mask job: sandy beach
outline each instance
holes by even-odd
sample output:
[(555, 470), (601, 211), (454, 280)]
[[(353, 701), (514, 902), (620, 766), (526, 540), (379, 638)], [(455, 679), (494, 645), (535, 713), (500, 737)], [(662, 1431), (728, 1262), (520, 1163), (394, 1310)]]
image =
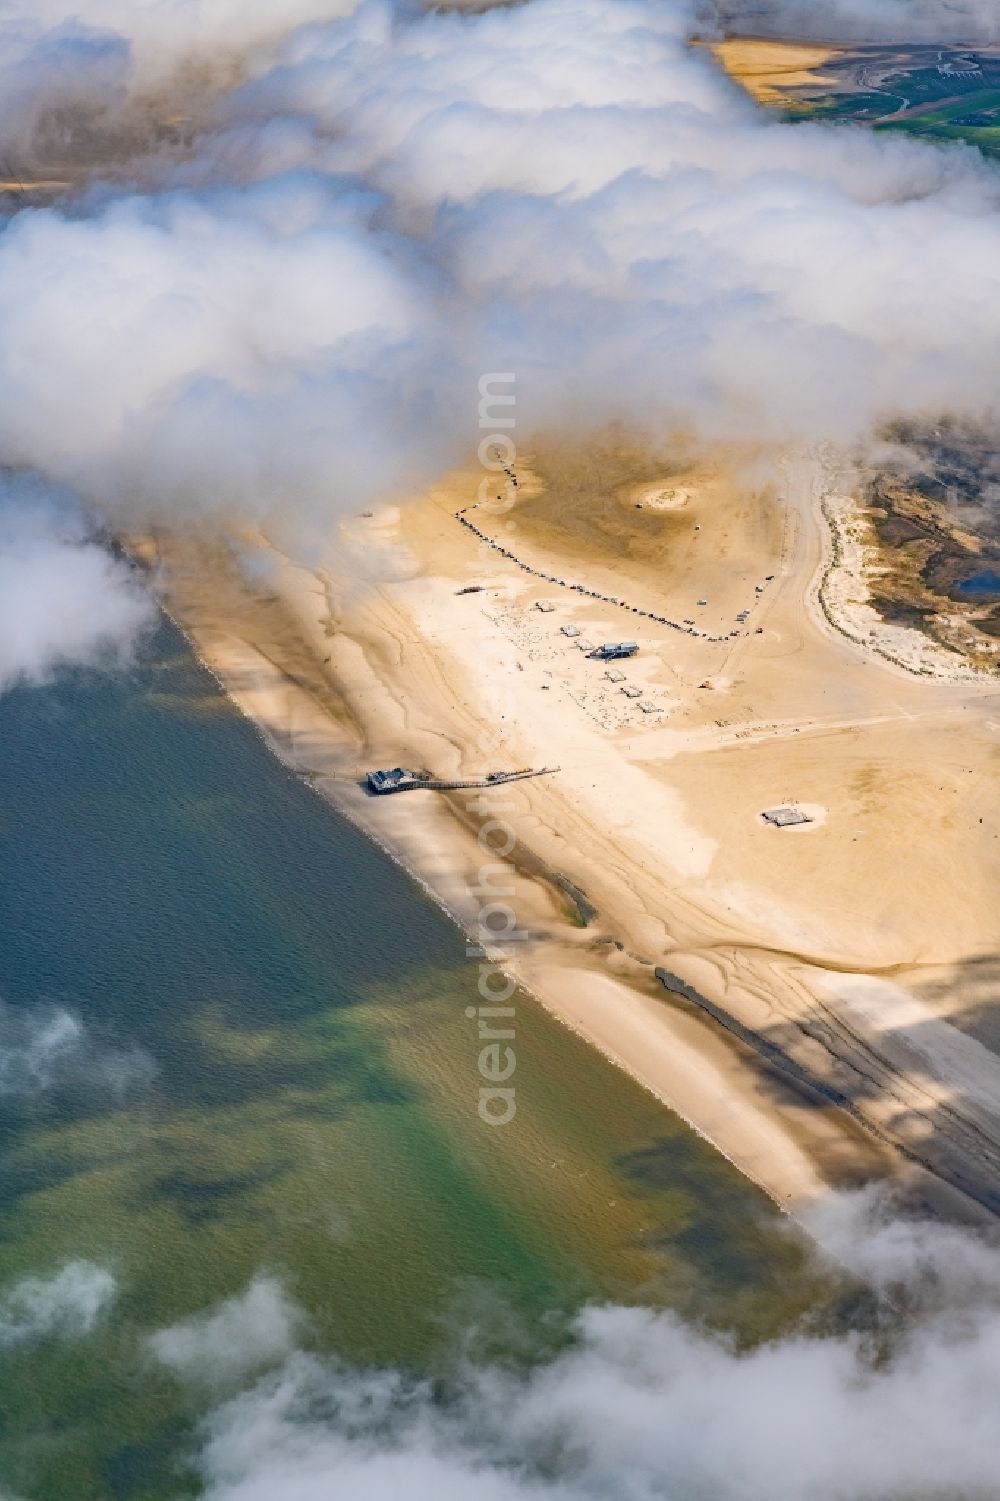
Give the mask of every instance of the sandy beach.
[[(282, 756), (407, 867), (467, 930), (477, 931), (486, 856), (477, 836), (485, 817), (503, 818), (518, 838), (508, 862), (509, 902), (530, 938), (499, 953), (505, 968), (541, 1002), (649, 1088), (793, 1213), (832, 1185), (898, 1175), (923, 1193), (993, 1208), (1000, 1155), (1000, 1059), (983, 1002), (995, 969), (1000, 820), (994, 769), (1000, 743), (1000, 699), (996, 679), (911, 673), (830, 627), (816, 598), (829, 540), (816, 503), (816, 466), (800, 460), (770, 489), (695, 471), (644, 491), (652, 498), (683, 489), (683, 506), (637, 505), (634, 485), (564, 528), (545, 483), (524, 483), (509, 513), (473, 512), (479, 474), (455, 473), (419, 499), (340, 522), (324, 556), (304, 564), (269, 538), (240, 538), (254, 565), (248, 575), (217, 545), (158, 541), (163, 597), (227, 689)], [(443, 777), (473, 777), (502, 767), (559, 766), (559, 773), (499, 789), (485, 810), (471, 793), (414, 792), (372, 799), (357, 784), (366, 768), (400, 764)], [(636, 640), (637, 656), (612, 666), (588, 659), (578, 643)], [(761, 813), (789, 804), (810, 820), (785, 830), (768, 825)], [(493, 546), (462, 523), (463, 510)]]

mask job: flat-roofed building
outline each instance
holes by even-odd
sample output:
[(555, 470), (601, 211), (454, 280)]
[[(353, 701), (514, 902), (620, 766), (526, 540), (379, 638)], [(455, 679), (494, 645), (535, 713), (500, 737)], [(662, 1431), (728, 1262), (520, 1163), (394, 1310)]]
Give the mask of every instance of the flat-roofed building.
[(369, 771), (366, 779), (368, 788), (372, 793), (381, 795), (394, 792), (418, 785), (420, 778), (416, 777), (412, 771), (398, 767), (393, 769)]
[(638, 653), (638, 644), (633, 641), (628, 642), (606, 643), (598, 647), (590, 654), (594, 657), (603, 660), (611, 660), (630, 657)]
[(789, 827), (811, 822), (810, 818), (799, 809), (789, 806), (784, 806), (763, 811), (761, 816), (765, 822), (779, 828)]

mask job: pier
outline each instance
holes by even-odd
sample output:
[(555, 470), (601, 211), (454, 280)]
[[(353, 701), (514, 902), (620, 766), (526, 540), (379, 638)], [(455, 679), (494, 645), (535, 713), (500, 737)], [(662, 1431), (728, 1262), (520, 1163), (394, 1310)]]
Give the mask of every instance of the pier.
[(388, 770), (374, 770), (367, 773), (364, 784), (372, 795), (384, 795), (418, 788), (443, 791), (467, 789), (485, 789), (513, 781), (528, 779), (558, 772), (560, 767), (546, 767), (492, 772), (480, 777), (457, 779), (434, 778), (423, 772), (416, 772), (399, 767)]

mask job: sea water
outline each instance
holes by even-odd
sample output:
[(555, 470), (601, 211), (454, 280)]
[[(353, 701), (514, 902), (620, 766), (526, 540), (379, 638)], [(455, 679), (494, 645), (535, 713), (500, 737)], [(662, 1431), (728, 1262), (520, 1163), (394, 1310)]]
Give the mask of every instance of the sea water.
[[(517, 1117), (503, 1128), (484, 1125), (477, 1113), (476, 972), (457, 930), (405, 873), (272, 756), (167, 621), (126, 674), (72, 673), (45, 687), (21, 687), (0, 699), (0, 1487), (28, 1501), (147, 1501), (197, 1492), (190, 1459), (212, 1390), (188, 1384), (154, 1359), (149, 1335), (242, 1293), (256, 1275), (272, 1276), (301, 1309), (300, 1343), (356, 1364), (433, 1372), (469, 1327), (528, 1361), (565, 1336), (571, 1313), (587, 1299), (664, 1302), (755, 1336), (781, 1326), (816, 1293), (803, 1248), (760, 1195), (680, 1121), (526, 997), (517, 997)], [(76, 1261), (113, 1275), (116, 1293), (86, 1333), (53, 1326), (27, 1335), (10, 1324), (11, 1294), (28, 1277), (48, 1279)]]

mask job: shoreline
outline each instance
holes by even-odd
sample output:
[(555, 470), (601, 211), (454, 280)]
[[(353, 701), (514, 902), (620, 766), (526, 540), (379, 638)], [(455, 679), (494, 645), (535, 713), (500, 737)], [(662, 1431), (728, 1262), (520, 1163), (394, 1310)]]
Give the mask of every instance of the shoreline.
[[(209, 673), (220, 689), (258, 735), (269, 752), (312, 791), (368, 838), (386, 857), (407, 874), (466, 938), (473, 936), (461, 912), (448, 903), (440, 888), (427, 879), (416, 864), (407, 860), (391, 842), (381, 837), (373, 822), (360, 816), (351, 803), (319, 784), (317, 778), (284, 750), (259, 709), (252, 709), (232, 683), (231, 673), (238, 668), (238, 658), (229, 659), (220, 646), (202, 647), (195, 635), (160, 602), (161, 609), (183, 636), (198, 663)], [(740, 1154), (730, 1154), (722, 1143), (694, 1118), (685, 1114), (673, 1095), (668, 1095), (640, 1069), (631, 1065), (598, 1034), (575, 1022), (569, 1009), (547, 1001), (545, 991), (533, 988), (515, 966), (505, 962), (499, 951), (486, 951), (497, 967), (552, 1018), (601, 1054), (611, 1065), (626, 1072), (631, 1079), (656, 1098), (774, 1202), (783, 1213), (790, 1212), (788, 1203), (783, 1201), (771, 1175), (758, 1179)]]
[[(498, 949), (486, 954), (536, 1004), (542, 1006), (551, 1017), (602, 1055), (612, 1066), (619, 1068), (674, 1114), (786, 1213), (794, 1213), (797, 1205), (807, 1205), (827, 1187), (805, 1164), (789, 1161), (782, 1172), (755, 1169), (752, 1156), (727, 1139), (728, 1132), (708, 1127), (697, 1107), (683, 1102), (683, 1093), (667, 1089), (626, 1050), (614, 1046), (606, 1029), (587, 1025), (570, 1005), (555, 1002), (551, 986), (530, 978), (532, 972), (510, 963)], [(465, 937), (473, 937), (466, 916), (423, 871), (401, 851), (397, 843), (383, 836), (374, 821), (361, 815), (353, 799), (341, 797), (319, 777), (288, 753), (271, 726), (277, 724), (233, 684), (249, 659), (236, 649), (232, 657), (219, 643), (208, 645), (164, 608), (164, 612), (181, 631), (200, 665), (208, 671), (222, 691), (254, 729), (270, 753), (326, 803), (364, 834), (380, 851), (418, 885)], [(648, 997), (634, 997), (649, 1011)], [(629, 999), (622, 984), (619, 999)], [(259, 658), (260, 670), (264, 671), (265, 659)], [(280, 688), (287, 691), (288, 683), (280, 681)], [(704, 1064), (706, 1059), (699, 1053), (698, 1062)], [(670, 1039), (676, 1047), (680, 1038)]]
[[(670, 1019), (656, 992), (664, 993), (658, 981), (650, 994), (635, 989), (626, 979), (610, 979), (585, 965), (576, 969), (578, 933), (568, 930), (569, 955), (556, 944), (542, 944), (538, 965), (515, 965), (496, 950), (494, 960), (532, 1001), (635, 1081), (717, 1151), (784, 1212), (795, 1215), (825, 1193), (829, 1187), (799, 1140), (805, 1121), (774, 1122), (773, 1113), (755, 1108), (753, 1056), (730, 1039), (709, 1037), (702, 1023), (684, 1016)], [(441, 845), (474, 844), (449, 808), (441, 809), (442, 795), (431, 793), (388, 799), (369, 799), (342, 766), (361, 757), (365, 737), (359, 726), (353, 736), (336, 726), (282, 670), (237, 636), (226, 637), (184, 611), (161, 580), (158, 601), (198, 660), (279, 761), (370, 840), (429, 896), (461, 933), (470, 936), (468, 882), (451, 889), (414, 854), (396, 828), (387, 828), (378, 813), (401, 813), (411, 797), (435, 798), (452, 838)], [(553, 925), (551, 909), (562, 873), (542, 867), (544, 872), (519, 883), (518, 908)], [(313, 755), (289, 749), (289, 722), (297, 717), (299, 741), (306, 723), (313, 723), (319, 739), (302, 743)], [(611, 999), (631, 1010), (632, 1047), (621, 1047), (620, 1015), (609, 1016), (608, 1003)], [(672, 1067), (681, 1058), (687, 1078), (668, 1089), (664, 1077), (668, 1051)], [(574, 1005), (569, 990), (589, 987), (598, 993), (598, 1007)], [(534, 900), (546, 882), (550, 888), (549, 900)], [(642, 1056), (653, 1042), (653, 1066)], [(259, 687), (247, 688), (249, 676), (257, 677)]]
[[(942, 1110), (949, 1091), (930, 1079), (893, 1075), (893, 1061), (871, 1052), (859, 1064), (857, 1019), (831, 1013), (841, 1041), (829, 1049), (830, 1020), (804, 954), (746, 950), (754, 924), (714, 917), (697, 898), (705, 861), (702, 844), (681, 818), (676, 799), (661, 793), (641, 741), (616, 733), (641, 781), (635, 797), (660, 799), (664, 819), (690, 842), (676, 881), (635, 883), (634, 855), (606, 831), (600, 856), (592, 824), (571, 829), (565, 797), (578, 801), (565, 775), (546, 791), (520, 784), (512, 823), (536, 867), (516, 880), (518, 918), (542, 935), (519, 960), (502, 966), (535, 1000), (653, 1093), (781, 1206), (795, 1213), (836, 1185), (889, 1177), (963, 1215), (976, 1212), (967, 1199), (883, 1145), (887, 1137), (919, 1161), (922, 1155), (901, 1131), (896, 1088), (904, 1099), (902, 1122)], [(509, 730), (527, 766), (538, 759), (525, 743), (524, 696), (546, 683), (530, 683), (522, 636), (515, 673), (502, 661), (508, 644), (497, 621), (504, 610), (531, 609), (505, 561), (454, 556), (465, 544), (451, 536), (444, 571), (448, 589), (411, 562), (395, 569), (399, 576), (350, 592), (325, 569), (305, 570), (270, 550), (270, 587), (346, 709), (350, 731), (236, 630), (223, 631), (198, 596), (204, 558), (171, 559), (164, 602), (210, 670), (279, 756), (415, 878), (463, 932), (470, 931), (470, 890), (482, 852), (449, 795), (415, 792), (391, 799), (368, 799), (345, 779), (368, 764), (432, 765), (435, 775), (474, 774), (469, 758), (492, 712), (519, 721)], [(860, 1100), (860, 1124), (836, 1108), (796, 1099), (787, 1081), (770, 1080), (765, 1061), (661, 988), (652, 973), (661, 964), (726, 1008), (740, 1026), (780, 1036), (789, 1057), (810, 1076), (851, 1096), (856, 1087), (844, 1069), (873, 1068), (886, 1087), (881, 1101)], [(425, 503), (418, 519), (388, 515), (376, 523), (395, 559), (430, 527), (438, 575), (444, 522), (462, 532), (440, 499)], [(623, 805), (630, 800), (615, 748), (575, 736), (576, 761), (589, 757), (597, 791), (607, 758)], [(598, 916), (590, 928), (574, 929), (565, 916), (566, 886), (583, 894)], [(483, 619), (469, 634), (471, 608), (455, 594), (474, 580), (485, 581), (471, 600)], [(976, 1193), (974, 1179), (952, 1163), (945, 1176)], [(726, 754), (724, 732), (707, 748), (710, 760)], [(766, 753), (786, 732), (760, 741)], [(578, 705), (581, 695), (567, 689), (564, 703)], [(666, 930), (657, 908), (673, 912)], [(671, 739), (670, 727), (645, 736)], [(456, 630), (466, 655), (453, 649)], [(468, 677), (470, 650), (477, 686)], [(823, 1024), (811, 1020), (818, 1003)]]

